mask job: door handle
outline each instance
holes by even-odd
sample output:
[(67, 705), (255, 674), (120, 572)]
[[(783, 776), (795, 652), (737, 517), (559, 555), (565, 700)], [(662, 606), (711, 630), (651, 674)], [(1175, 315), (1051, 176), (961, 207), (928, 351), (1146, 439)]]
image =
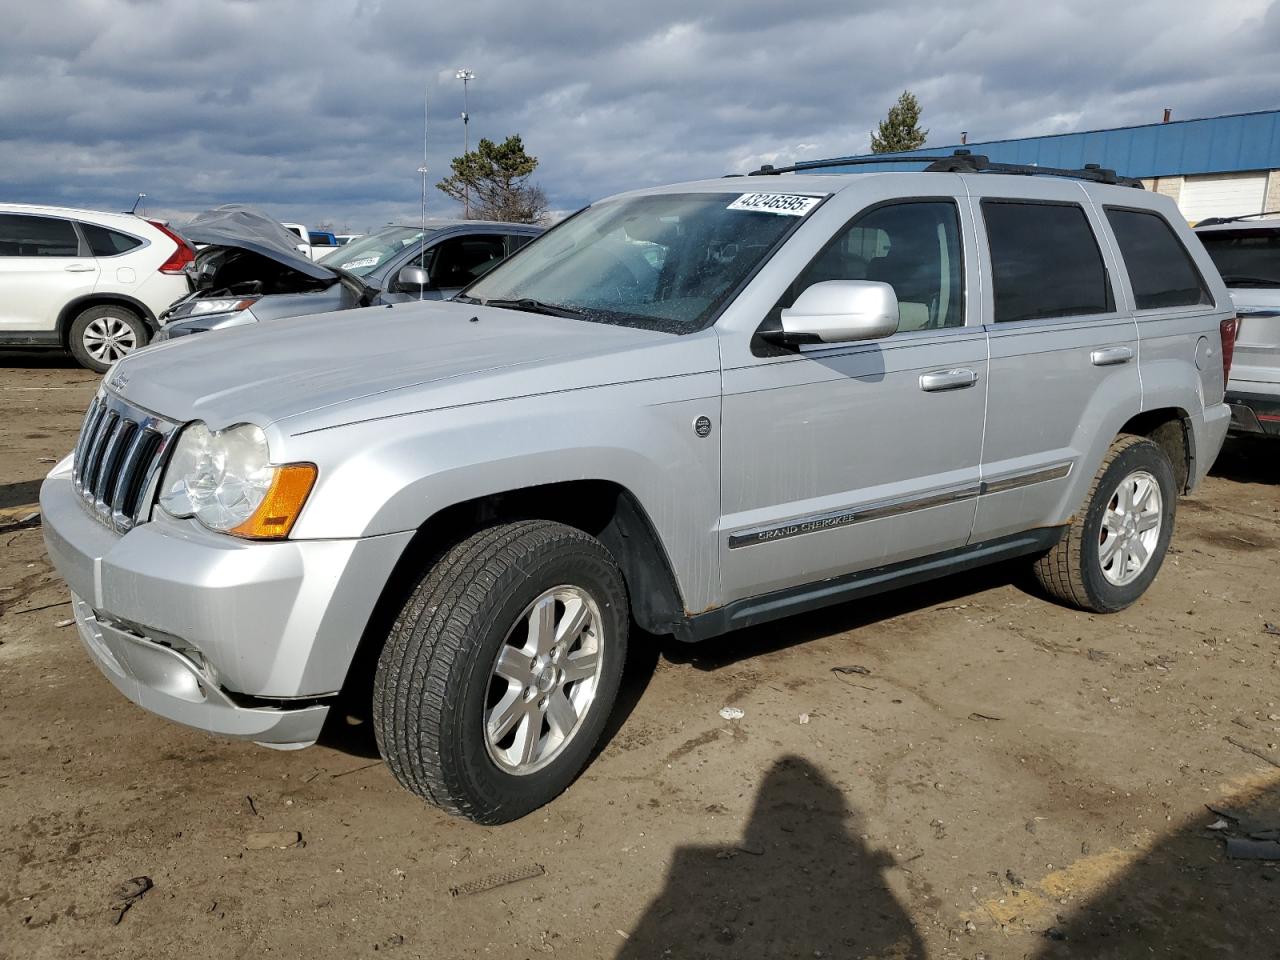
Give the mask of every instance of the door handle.
[(921, 375), (919, 381), (921, 390), (928, 392), (944, 391), (969, 387), (977, 382), (978, 376), (976, 372), (967, 368), (959, 368), (946, 370), (935, 371)]
[(73, 273), (84, 272), (91, 272), (95, 270), (96, 266), (85, 264), (71, 264), (64, 267), (64, 271)]
[(1091, 363), (1098, 366), (1116, 365), (1126, 363), (1133, 359), (1134, 353), (1133, 349), (1127, 346), (1119, 346), (1093, 350), (1090, 355)]

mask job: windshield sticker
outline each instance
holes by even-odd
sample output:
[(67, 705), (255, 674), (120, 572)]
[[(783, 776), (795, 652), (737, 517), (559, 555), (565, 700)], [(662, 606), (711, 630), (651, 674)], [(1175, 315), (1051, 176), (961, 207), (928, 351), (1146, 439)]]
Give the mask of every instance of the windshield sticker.
[(341, 269), (349, 270), (364, 267), (372, 267), (377, 265), (381, 257), (376, 255), (358, 259), (341, 264)]
[(727, 209), (763, 212), (793, 216), (804, 216), (821, 201), (822, 197), (785, 194), (749, 193), (742, 195), (728, 205)]

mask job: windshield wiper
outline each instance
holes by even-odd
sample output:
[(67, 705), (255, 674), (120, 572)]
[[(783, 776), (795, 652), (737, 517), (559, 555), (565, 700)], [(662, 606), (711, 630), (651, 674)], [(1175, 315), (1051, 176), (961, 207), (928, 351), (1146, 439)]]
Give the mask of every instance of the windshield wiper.
[(1251, 276), (1233, 275), (1224, 275), (1222, 278), (1227, 285), (1237, 285), (1244, 284), (1269, 287), (1280, 286), (1280, 279), (1255, 277)]
[(484, 306), (509, 309), (542, 314), (573, 319), (579, 319), (583, 318), (583, 313), (569, 308), (526, 297), (511, 299), (489, 299), (482, 302)]

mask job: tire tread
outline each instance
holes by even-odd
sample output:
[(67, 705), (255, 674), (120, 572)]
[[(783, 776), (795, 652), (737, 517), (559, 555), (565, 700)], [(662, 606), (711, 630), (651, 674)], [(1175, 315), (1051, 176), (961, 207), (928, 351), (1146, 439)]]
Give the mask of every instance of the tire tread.
[(412, 792), (449, 813), (480, 822), (496, 822), (505, 818), (501, 811), (484, 808), (470, 800), (463, 771), (445, 759), (441, 747), (459, 710), (453, 709), (465, 693), (450, 682), (458, 660), (471, 654), (473, 637), (483, 628), (483, 618), (524, 582), (526, 562), (552, 548), (570, 544), (597, 550), (610, 564), (612, 560), (596, 540), (580, 530), (547, 520), (522, 520), (481, 529), (444, 552), (430, 568), (395, 619), (376, 670), (373, 695), (374, 730), (379, 749), (396, 778)]

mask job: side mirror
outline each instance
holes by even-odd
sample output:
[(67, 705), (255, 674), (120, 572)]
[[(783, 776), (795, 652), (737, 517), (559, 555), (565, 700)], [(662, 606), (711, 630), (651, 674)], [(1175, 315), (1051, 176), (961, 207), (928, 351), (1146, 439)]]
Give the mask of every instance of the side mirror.
[(790, 344), (819, 342), (836, 343), (877, 339), (889, 336), (897, 331), (899, 323), (899, 308), (895, 292), (888, 283), (858, 280), (830, 280), (813, 284), (803, 291), (792, 306), (781, 311), (782, 330), (771, 338)]
[(430, 279), (428, 270), (420, 266), (410, 265), (402, 268), (397, 277), (397, 288), (403, 292), (419, 292), (430, 286)]

